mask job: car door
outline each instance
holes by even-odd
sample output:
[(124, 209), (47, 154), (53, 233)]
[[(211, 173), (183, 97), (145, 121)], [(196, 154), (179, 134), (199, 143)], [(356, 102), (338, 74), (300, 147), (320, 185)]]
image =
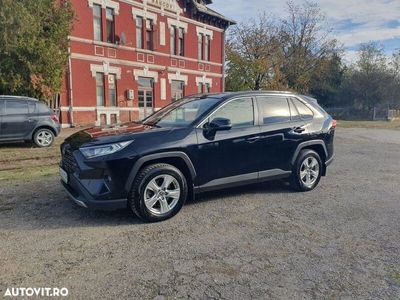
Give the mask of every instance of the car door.
[(260, 178), (276, 175), (283, 175), (291, 170), (291, 160), (294, 152), (298, 144), (301, 140), (301, 135), (303, 131), (301, 119), (296, 120), (292, 120), (289, 101), (286, 96), (277, 96), (258, 96), (257, 100), (259, 112), (259, 118), (261, 137), (260, 141), (262, 161), (260, 164)]
[[(257, 122), (257, 110), (255, 100), (250, 97), (244, 97), (227, 101), (202, 122), (196, 130), (198, 141), (198, 154), (197, 158), (198, 172), (198, 179), (196, 184), (200, 186), (205, 185), (209, 187), (222, 185), (239, 181), (257, 179), (258, 174), (259, 158), (257, 157), (258, 151), (259, 128)], [(223, 118), (231, 120), (231, 130), (217, 131), (214, 136), (208, 136), (205, 129), (209, 123), (218, 118)]]
[(21, 139), (25, 137), (29, 132), (29, 118), (28, 105), (26, 100), (20, 99), (5, 99), (5, 109), (2, 118), (1, 128), (3, 137), (6, 139)]

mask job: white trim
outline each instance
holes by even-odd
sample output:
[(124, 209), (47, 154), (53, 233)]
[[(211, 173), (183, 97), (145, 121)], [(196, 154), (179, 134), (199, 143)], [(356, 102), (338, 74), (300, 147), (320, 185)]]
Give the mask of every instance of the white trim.
[(148, 71), (150, 70), (146, 67), (142, 70), (134, 70), (134, 77), (136, 81), (137, 81), (139, 77), (153, 78), (155, 82), (158, 82), (158, 72)]
[(183, 81), (186, 87), (188, 84), (188, 76), (184, 75), (181, 75), (180, 72), (177, 72), (174, 74), (169, 73), (168, 76), (169, 83), (172, 84), (172, 81), (175, 80), (179, 81)]
[(197, 26), (196, 28), (197, 36), (200, 37), (202, 33), (205, 36), (210, 36), (210, 39), (213, 40), (213, 31), (209, 30), (204, 27), (201, 27)]
[(160, 41), (160, 45), (162, 46), (166, 46), (166, 26), (165, 22), (160, 22), (159, 25)]
[(212, 78), (207, 78), (206, 75), (201, 76), (203, 77), (196, 77), (196, 85), (197, 87), (200, 83), (206, 85), (204, 84), (209, 84), (210, 86), (210, 88), (212, 88), (213, 82)]
[(161, 100), (165, 100), (167, 99), (166, 90), (167, 89), (166, 86), (166, 80), (165, 78), (161, 78), (160, 81), (161, 85), (160, 89), (161, 87), (161, 93), (160, 93), (161, 95), (160, 96)]
[(117, 45), (104, 42), (96, 41), (77, 37), (69, 36), (70, 41), (78, 42), (87, 44), (103, 46), (108, 47), (112, 47), (128, 51), (133, 51), (143, 53), (147, 53), (160, 56), (174, 58), (184, 59), (188, 61), (201, 63), (201, 62), (209, 64), (214, 66), (221, 67), (224, 65), (219, 63), (208, 61), (200, 60), (188, 57), (184, 57), (180, 56), (172, 55), (170, 53), (166, 53), (135, 48), (133, 47)]
[(168, 26), (171, 31), (172, 27), (173, 26), (174, 26), (178, 28), (183, 28), (185, 33), (189, 32), (188, 31), (188, 24), (179, 20), (175, 20), (175, 19), (168, 18), (167, 23), (168, 21)]
[[(176, 0), (166, 0), (162, 1), (158, 0), (144, 0), (143, 2), (154, 6), (159, 7), (160, 10), (165, 13), (165, 10), (180, 14), (182, 13), (182, 10)], [(169, 5), (166, 5), (165, 1), (166, 3), (167, 1)], [(157, 2), (161, 2), (162, 3), (157, 3)]]
[(121, 68), (117, 67), (110, 67), (109, 63), (104, 61), (102, 65), (95, 64), (91, 64), (90, 66), (90, 70), (92, 74), (92, 77), (96, 77), (96, 73), (104, 73), (104, 75), (115, 74), (117, 77), (117, 79), (121, 79)]
[(160, 71), (164, 71), (167, 69), (172, 72), (181, 72), (186, 74), (201, 75), (205, 74), (209, 77), (223, 78), (223, 75), (219, 73), (203, 72), (187, 69), (182, 69), (174, 67), (168, 67), (161, 65), (153, 64), (149, 64), (138, 62), (124, 60), (107, 58), (100, 57), (96, 56), (74, 53), (70, 55), (72, 59), (76, 59), (88, 61), (93, 62), (106, 62), (114, 64), (135, 67), (142, 68), (144, 67), (150, 69), (155, 69)]
[(109, 0), (88, 0), (88, 3), (89, 7), (93, 7), (94, 3), (95, 4), (101, 5), (103, 9), (104, 9), (108, 7), (114, 9), (114, 11), (115, 15), (119, 15), (119, 3), (115, 1)]
[(137, 16), (141, 17), (145, 19), (150, 19), (154, 21), (155, 22), (157, 22), (157, 14), (153, 13), (147, 11), (146, 7), (145, 6), (144, 10), (140, 10), (136, 8), (132, 8), (132, 12), (133, 18), (135, 21)]

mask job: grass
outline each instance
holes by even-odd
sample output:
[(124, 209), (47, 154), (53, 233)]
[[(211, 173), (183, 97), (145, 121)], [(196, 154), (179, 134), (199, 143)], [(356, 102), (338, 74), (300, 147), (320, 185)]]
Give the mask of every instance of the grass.
[(344, 121), (340, 120), (339, 122), (338, 120), (338, 127), (341, 128), (358, 128), (379, 129), (385, 129), (400, 130), (400, 120), (392, 121), (393, 122), (383, 121)]

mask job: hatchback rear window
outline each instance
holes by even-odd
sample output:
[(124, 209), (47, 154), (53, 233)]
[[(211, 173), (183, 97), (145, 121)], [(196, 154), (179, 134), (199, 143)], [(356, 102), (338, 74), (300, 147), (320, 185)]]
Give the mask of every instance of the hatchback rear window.
[(38, 112), (41, 113), (50, 113), (50, 110), (48, 106), (43, 103), (40, 103), (39, 101), (38, 106)]
[(313, 119), (314, 115), (312, 110), (309, 108), (302, 102), (295, 98), (292, 98), (292, 100), (296, 107), (302, 120), (308, 120)]

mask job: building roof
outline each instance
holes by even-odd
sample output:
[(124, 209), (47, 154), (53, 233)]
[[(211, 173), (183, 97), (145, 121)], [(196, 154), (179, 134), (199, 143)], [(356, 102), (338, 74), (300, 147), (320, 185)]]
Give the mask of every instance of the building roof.
[(192, 3), (196, 11), (222, 20), (226, 22), (228, 26), (237, 24), (235, 23), (237, 22), (232, 19), (226, 17), (212, 9), (207, 6), (207, 5), (212, 3), (212, 0), (203, 0), (203, 3), (199, 3), (199, 2), (195, 0), (191, 0)]

